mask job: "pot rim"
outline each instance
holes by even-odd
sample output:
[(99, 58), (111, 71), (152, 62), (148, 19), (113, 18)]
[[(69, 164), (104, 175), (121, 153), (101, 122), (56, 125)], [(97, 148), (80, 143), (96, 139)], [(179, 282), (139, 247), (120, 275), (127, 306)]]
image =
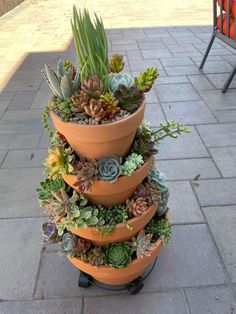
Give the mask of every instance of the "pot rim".
[[(130, 115), (129, 116), (117, 121), (108, 123), (107, 124), (89, 125), (85, 125), (72, 122), (71, 121), (65, 122), (61, 120), (60, 116), (59, 116), (52, 110), (50, 110), (50, 114), (54, 116), (54, 118), (60, 119), (61, 122), (64, 123), (73, 125), (78, 126), (82, 128), (86, 128), (91, 127), (95, 128), (104, 127), (108, 127), (112, 125), (119, 125), (137, 115), (142, 109), (146, 104), (146, 99), (144, 99), (141, 103), (139, 107), (135, 112)], [(49, 99), (49, 105), (55, 98), (55, 96), (51, 96)]]

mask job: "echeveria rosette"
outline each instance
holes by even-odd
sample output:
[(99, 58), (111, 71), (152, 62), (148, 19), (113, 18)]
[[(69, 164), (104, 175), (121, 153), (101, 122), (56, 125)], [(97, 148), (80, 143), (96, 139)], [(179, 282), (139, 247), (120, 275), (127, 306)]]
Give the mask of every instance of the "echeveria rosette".
[(60, 252), (61, 255), (72, 257), (76, 255), (76, 251), (77, 237), (71, 233), (69, 232), (68, 232), (64, 234), (61, 241)]
[(106, 260), (106, 264), (110, 266), (110, 267), (119, 268), (126, 268), (131, 261), (132, 257), (132, 250), (127, 243), (113, 243), (108, 245), (105, 252)]
[(50, 222), (47, 222), (42, 224), (42, 228), (43, 244), (48, 244), (55, 243), (59, 242), (59, 237), (57, 231), (56, 225), (55, 224)]
[(119, 85), (123, 85), (127, 88), (130, 88), (133, 84), (134, 83), (133, 79), (129, 74), (125, 73), (121, 74), (122, 73), (110, 73), (109, 76), (109, 87), (110, 89), (113, 93), (118, 90)]
[(112, 156), (110, 157), (106, 157), (100, 160), (99, 161), (99, 179), (101, 180), (108, 181), (111, 183), (115, 182), (121, 174), (121, 163), (122, 159), (120, 157)]
[(122, 166), (122, 175), (125, 176), (131, 176), (135, 170), (139, 168), (140, 166), (144, 164), (144, 161), (142, 156), (138, 154), (134, 153), (133, 153), (127, 157), (125, 162)]

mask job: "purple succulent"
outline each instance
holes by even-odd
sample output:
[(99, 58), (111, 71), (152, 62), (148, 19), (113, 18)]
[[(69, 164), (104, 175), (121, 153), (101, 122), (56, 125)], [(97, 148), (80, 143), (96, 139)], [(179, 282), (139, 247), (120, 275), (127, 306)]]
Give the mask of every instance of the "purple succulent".
[(48, 244), (55, 243), (59, 241), (56, 225), (56, 224), (49, 222), (47, 222), (42, 224), (42, 235), (44, 239), (43, 240), (43, 244)]

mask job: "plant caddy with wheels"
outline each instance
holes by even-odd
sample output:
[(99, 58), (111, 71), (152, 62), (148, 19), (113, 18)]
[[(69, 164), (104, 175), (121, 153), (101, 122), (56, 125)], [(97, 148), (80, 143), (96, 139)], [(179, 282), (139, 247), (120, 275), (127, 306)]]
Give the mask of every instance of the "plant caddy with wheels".
[[(157, 68), (149, 68), (134, 79), (127, 73), (123, 73), (124, 63), (122, 55), (114, 54), (109, 61), (107, 40), (102, 20), (96, 16), (92, 19), (86, 10), (78, 12), (74, 6), (73, 11), (72, 28), (78, 63), (78, 67), (73, 66), (70, 61), (59, 60), (55, 70), (45, 63), (44, 76), (53, 94), (43, 113), (43, 122), (51, 137), (48, 158), (44, 161), (46, 177), (37, 190), (40, 205), (50, 218), (42, 226), (43, 245), (59, 242), (60, 254), (65, 256), (80, 270), (79, 287), (87, 287), (92, 283), (107, 289), (126, 289), (132, 294), (138, 293), (143, 288), (143, 272), (153, 264), (164, 244), (169, 242), (171, 235), (167, 202), (169, 194), (169, 190), (165, 182), (165, 176), (159, 171), (154, 163), (154, 159), (159, 143), (168, 137), (175, 138), (180, 134), (190, 132), (187, 128), (174, 121), (161, 124), (159, 129), (154, 130), (149, 123), (143, 121), (146, 103), (145, 95), (152, 87), (158, 76)], [(48, 122), (50, 116), (56, 130), (52, 130)]]

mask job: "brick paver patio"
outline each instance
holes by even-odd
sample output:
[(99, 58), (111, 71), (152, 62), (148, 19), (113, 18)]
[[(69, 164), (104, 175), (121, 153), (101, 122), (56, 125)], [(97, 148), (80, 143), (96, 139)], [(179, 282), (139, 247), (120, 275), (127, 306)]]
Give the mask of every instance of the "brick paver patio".
[[(124, 53), (127, 65), (126, 69), (134, 75), (149, 66), (156, 66), (161, 74), (152, 92), (148, 94), (146, 118), (155, 126), (164, 121), (174, 119), (189, 126), (192, 132), (176, 141), (167, 141), (161, 144), (157, 158), (158, 166), (167, 176), (171, 189), (170, 206), (172, 214), (173, 236), (171, 244), (165, 247), (159, 258), (151, 277), (146, 280), (144, 289), (137, 297), (106, 291), (93, 287), (86, 290), (77, 287), (78, 271), (64, 258), (58, 256), (57, 246), (41, 248), (40, 225), (45, 218), (37, 203), (35, 190), (42, 177), (42, 159), (46, 158), (48, 143), (47, 136), (42, 129), (41, 112), (49, 97), (49, 92), (40, 71), (44, 62), (54, 65), (59, 57), (74, 59), (74, 49), (72, 43), (64, 53), (58, 48), (58, 52), (36, 52), (26, 55), (17, 69), (0, 71), (2, 76), (6, 74), (11, 78), (0, 95), (0, 246), (0, 313), (75, 313), (88, 314), (96, 312), (107, 314), (135, 313), (180, 314), (232, 314), (236, 313), (236, 110), (236, 81), (234, 80), (227, 94), (222, 94), (220, 89), (236, 60), (236, 52), (218, 41), (214, 45), (203, 71), (198, 70), (198, 66), (211, 34), (211, 26), (170, 27), (147, 27), (140, 22), (141, 27), (108, 29), (110, 51)], [(14, 51), (10, 50), (0, 65), (4, 67), (5, 61), (14, 57)], [(10, 21), (4, 15), (2, 26)]]

